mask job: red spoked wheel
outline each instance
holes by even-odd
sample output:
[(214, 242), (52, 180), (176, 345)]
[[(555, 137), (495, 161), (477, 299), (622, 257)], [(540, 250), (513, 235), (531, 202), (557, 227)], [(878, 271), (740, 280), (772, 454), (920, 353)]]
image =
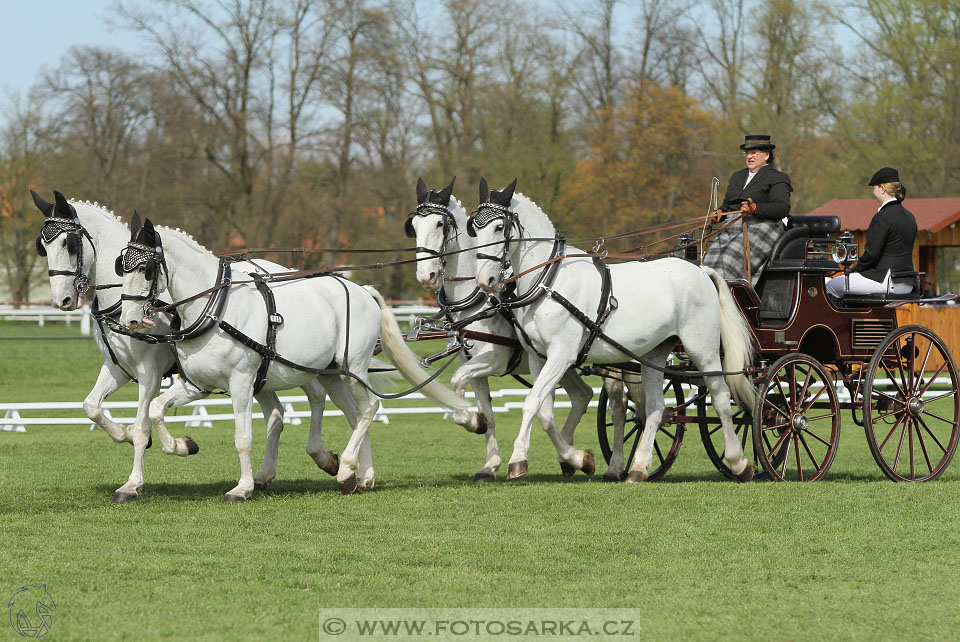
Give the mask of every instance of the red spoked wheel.
[[(681, 446), (685, 430), (683, 423), (663, 425), (659, 427), (654, 443), (653, 456), (648, 481), (654, 481), (662, 477), (673, 464)], [(628, 386), (625, 391), (627, 398), (627, 412), (623, 443), (625, 468), (620, 479), (624, 479), (632, 463), (644, 429), (645, 417), (640, 415), (637, 410), (637, 405), (631, 397)], [(609, 464), (612, 453), (611, 445), (614, 435), (613, 422), (607, 418), (607, 391), (602, 389), (599, 397), (597, 411), (598, 436), (600, 448), (605, 460)], [(683, 405), (685, 401), (684, 392), (679, 380), (665, 382), (664, 395), (672, 388), (677, 407)], [(667, 399), (669, 409), (669, 397)]]
[(948, 466), (956, 450), (960, 431), (960, 397), (957, 368), (948, 348), (939, 336), (923, 326), (905, 326), (892, 331), (878, 347), (869, 365), (864, 388), (864, 424), (866, 435), (873, 457), (886, 476), (894, 481), (930, 481), (939, 477)]
[(816, 481), (824, 477), (832, 464), (837, 451), (841, 421), (838, 398), (832, 379), (819, 361), (805, 354), (788, 354), (777, 360), (769, 369), (761, 385), (754, 412), (754, 451), (763, 469), (775, 480)]

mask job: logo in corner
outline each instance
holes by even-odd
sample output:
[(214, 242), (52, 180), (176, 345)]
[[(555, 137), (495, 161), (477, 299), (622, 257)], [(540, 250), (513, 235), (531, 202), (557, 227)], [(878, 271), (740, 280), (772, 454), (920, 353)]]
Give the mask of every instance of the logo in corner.
[(10, 625), (21, 636), (31, 638), (41, 638), (50, 630), (56, 605), (51, 595), (46, 589), (46, 584), (39, 585), (26, 585), (20, 588), (10, 599), (8, 603)]

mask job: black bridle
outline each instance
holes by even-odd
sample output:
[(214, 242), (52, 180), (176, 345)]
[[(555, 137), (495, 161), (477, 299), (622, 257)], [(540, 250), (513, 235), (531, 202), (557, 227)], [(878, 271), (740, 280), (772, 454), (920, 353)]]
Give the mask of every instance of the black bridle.
[(424, 253), (438, 257), (440, 265), (440, 273), (442, 277), (446, 262), (446, 247), (451, 230), (458, 233), (456, 220), (447, 206), (435, 203), (427, 202), (418, 205), (414, 212), (409, 214), (404, 225), (405, 235), (409, 238), (416, 239), (416, 230), (413, 224), (414, 217), (421, 216), (440, 215), (443, 223), (443, 236), (439, 250), (418, 246), (414, 248), (417, 253)]
[(126, 273), (130, 273), (144, 266), (144, 276), (150, 283), (150, 289), (147, 295), (121, 293), (121, 300), (140, 301), (149, 301), (148, 305), (144, 312), (146, 316), (151, 316), (153, 302), (157, 300), (159, 292), (159, 276), (161, 272), (168, 274), (162, 246), (154, 247), (131, 241), (127, 245), (117, 258), (115, 264), (115, 273), (121, 277)]
[(508, 207), (494, 203), (482, 203), (468, 220), (466, 228), (468, 235), (475, 238), (477, 234), (477, 230), (485, 227), (491, 223), (499, 220), (503, 222), (504, 228), (503, 250), (499, 256), (478, 252), (475, 256), (480, 260), (490, 260), (499, 262), (502, 276), (511, 268), (508, 256), (512, 238), (511, 233), (515, 227), (518, 232), (518, 238), (523, 238), (523, 229), (519, 222), (517, 215)]
[(46, 219), (40, 233), (36, 240), (36, 247), (38, 254), (42, 257), (47, 257), (47, 252), (44, 243), (50, 244), (61, 234), (66, 234), (66, 246), (68, 254), (77, 256), (77, 266), (75, 270), (48, 270), (48, 276), (73, 276), (75, 289), (80, 296), (89, 289), (89, 278), (83, 271), (83, 244), (82, 240), (85, 236), (93, 249), (95, 260), (97, 251), (92, 238), (81, 224), (78, 217), (71, 219), (56, 217), (51, 217)]

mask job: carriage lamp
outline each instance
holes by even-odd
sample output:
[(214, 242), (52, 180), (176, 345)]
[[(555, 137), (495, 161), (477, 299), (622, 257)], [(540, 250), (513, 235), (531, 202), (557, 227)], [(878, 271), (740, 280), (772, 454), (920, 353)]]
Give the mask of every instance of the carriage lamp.
[(853, 234), (848, 230), (842, 233), (834, 247), (832, 257), (835, 262), (841, 265), (848, 265), (858, 261), (858, 245), (853, 240)]

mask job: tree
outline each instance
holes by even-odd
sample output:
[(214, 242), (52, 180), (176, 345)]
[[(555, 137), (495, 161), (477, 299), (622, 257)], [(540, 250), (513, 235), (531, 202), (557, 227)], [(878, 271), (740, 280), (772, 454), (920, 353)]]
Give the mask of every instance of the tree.
[(36, 267), (42, 259), (37, 254), (34, 241), (42, 225), (42, 219), (29, 197), (30, 187), (38, 188), (43, 163), (49, 150), (43, 146), (41, 133), (44, 127), (38, 105), (28, 102), (25, 106), (16, 101), (8, 116), (9, 121), (0, 134), (0, 232), (0, 259), (12, 300), (18, 302), (30, 301), (31, 286)]

